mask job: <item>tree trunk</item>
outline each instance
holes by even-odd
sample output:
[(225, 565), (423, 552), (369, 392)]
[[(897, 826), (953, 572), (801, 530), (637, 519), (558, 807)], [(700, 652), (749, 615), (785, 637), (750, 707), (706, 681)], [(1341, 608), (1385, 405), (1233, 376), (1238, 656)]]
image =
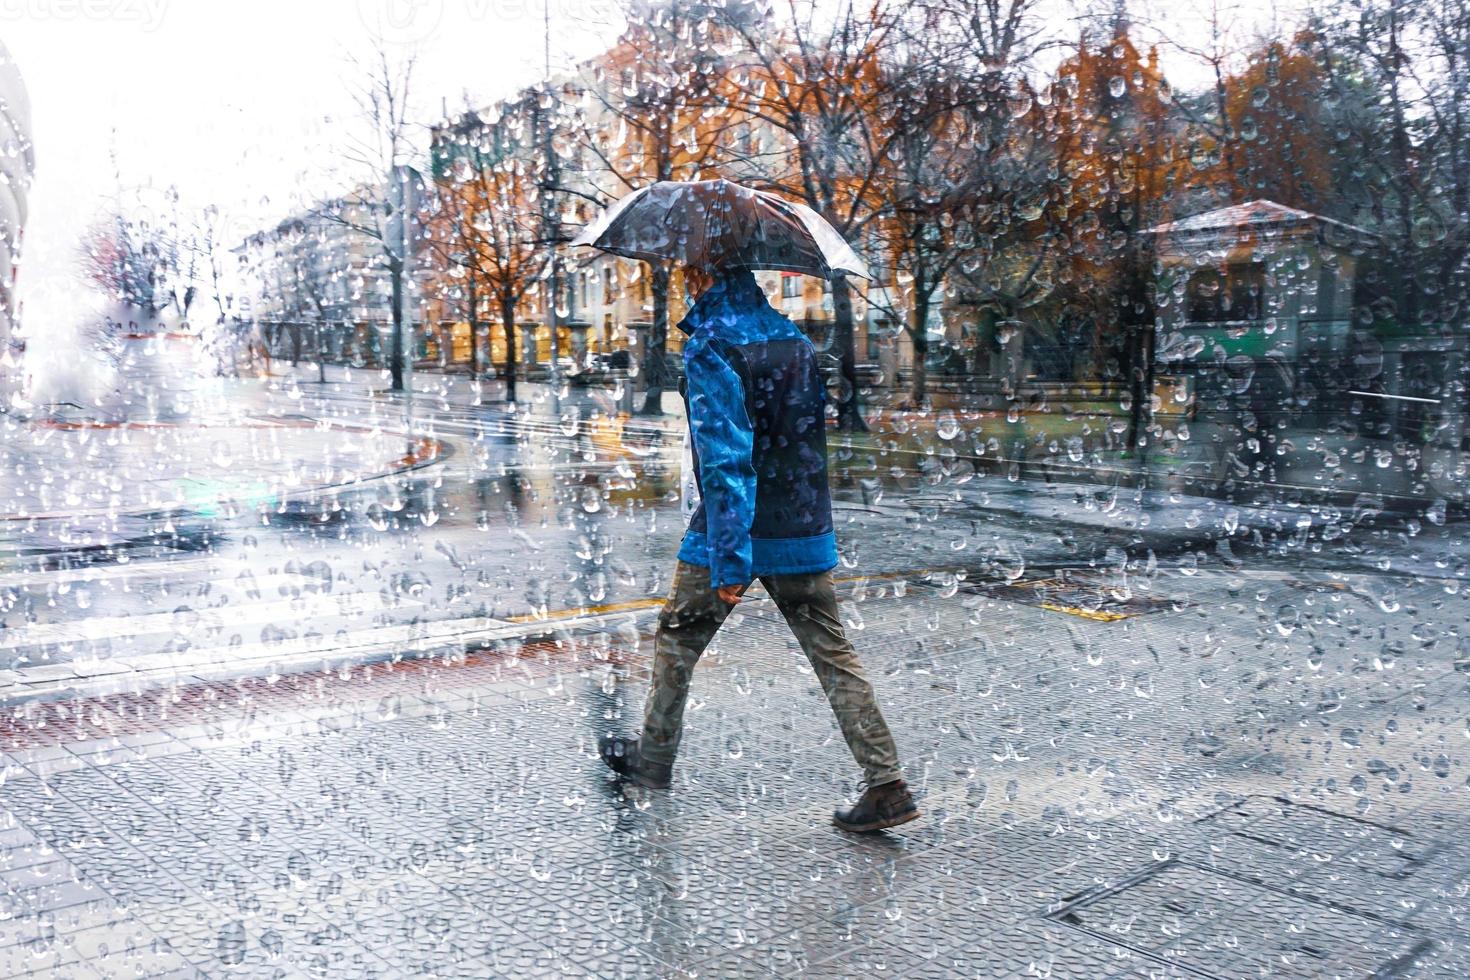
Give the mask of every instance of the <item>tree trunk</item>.
[(986, 371), (984, 376), (995, 376), (995, 363), (989, 352), (995, 348), (996, 325), (998, 318), (996, 310), (992, 308), (986, 308), (980, 312), (975, 345), (969, 357), (968, 370), (972, 377), (982, 377), (981, 358), (986, 358)]
[(667, 356), (670, 274), (667, 264), (655, 261), (651, 266), (652, 323), (644, 344), (641, 368), (644, 376), (646, 388), (645, 400), (639, 411), (639, 415), (654, 416), (663, 415), (661, 402), (663, 393), (668, 381)]
[(517, 351), (515, 317), (515, 304), (502, 300), (501, 307), (502, 323), (507, 345), (506, 360), (506, 401), (513, 404), (516, 400)]
[(1394, 263), (1395, 280), (1393, 286), (1397, 317), (1400, 324), (1410, 323), (1417, 314), (1419, 303), (1418, 264), (1422, 257), (1416, 254), (1413, 231), (1415, 212), (1412, 175), (1417, 172), (1405, 101), (1402, 91), (1402, 66), (1410, 63), (1402, 45), (1403, 23), (1400, 18), (1401, 0), (1391, 0), (1388, 6), (1387, 44), (1388, 88), (1389, 107), (1392, 120), (1391, 144), (1393, 148), (1396, 179), (1394, 183), (1399, 205), (1398, 210), (1401, 256), (1408, 260)]
[(919, 409), (927, 406), (927, 355), (929, 350), (927, 324), (930, 305), (929, 298), (917, 289), (911, 312), (912, 323), (909, 331), (913, 349), (913, 371), (911, 397), (914, 408)]
[(839, 273), (834, 276), (831, 285), (834, 312), (833, 341), (839, 361), (840, 379), (838, 405), (838, 428), (843, 431), (854, 432), (867, 432), (867, 426), (860, 413), (856, 368), (854, 324), (850, 290), (844, 276)]
[(1155, 380), (1154, 349), (1156, 311), (1152, 283), (1153, 254), (1151, 249), (1135, 244), (1130, 269), (1128, 289), (1125, 293), (1126, 306), (1125, 315), (1128, 319), (1128, 368), (1132, 401), (1127, 435), (1129, 452), (1139, 452), (1140, 459), (1145, 457), (1147, 430), (1152, 421), (1152, 401)]
[(1141, 349), (1144, 362), (1143, 387), (1141, 393), (1144, 403), (1140, 418), (1141, 427), (1146, 431), (1151, 428), (1154, 419), (1153, 408), (1153, 399), (1156, 386), (1156, 347), (1157, 331), (1153, 321), (1141, 326)]
[(323, 328), (325, 324), (319, 321), (316, 328), (317, 338), (317, 346), (319, 373), (318, 383), (325, 383), (325, 366), (327, 355), (327, 347), (326, 336)]
[(297, 366), (301, 358), (303, 342), (302, 334), (303, 324), (299, 323), (292, 323), (291, 330), (292, 359), (291, 362), (293, 367)]
[(405, 348), (404, 325), (402, 321), (402, 264), (392, 263), (390, 267), (391, 295), (391, 317), (392, 329), (390, 363), (391, 390), (403, 391), (405, 387)]
[(467, 318), (470, 334), (470, 352), (469, 375), (472, 381), (479, 378), (481, 362), (480, 356), (478, 324), (476, 320), (476, 314), (479, 307), (475, 275), (472, 270), (467, 277), (467, 295), (466, 300)]
[(1154, 342), (1154, 327), (1152, 323), (1136, 322), (1128, 326), (1127, 356), (1130, 398), (1129, 422), (1125, 439), (1128, 453), (1137, 453), (1140, 459), (1146, 456), (1146, 443), (1141, 445), (1152, 419), (1152, 399), (1155, 387)]

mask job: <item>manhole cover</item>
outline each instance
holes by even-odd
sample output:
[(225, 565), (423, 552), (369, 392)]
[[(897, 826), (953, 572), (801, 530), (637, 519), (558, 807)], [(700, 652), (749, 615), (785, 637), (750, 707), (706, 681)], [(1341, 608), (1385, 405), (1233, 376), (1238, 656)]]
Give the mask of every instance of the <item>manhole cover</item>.
[(1389, 879), (1403, 879), (1417, 871), (1432, 854), (1434, 849), (1421, 843), (1412, 834), (1394, 827), (1277, 797), (1253, 796), (1201, 820), (1227, 829), (1232, 835), (1281, 849), (1284, 857), (1332, 863)]
[(1126, 586), (1097, 575), (1073, 570), (1064, 570), (1054, 577), (1009, 583), (995, 582), (978, 582), (969, 584), (966, 589), (975, 594), (1016, 602), (1101, 622), (1111, 622), (1151, 613), (1175, 611), (1189, 607), (1189, 603), (1182, 600), (1141, 594)]
[(1071, 897), (1048, 917), (1193, 975), (1211, 978), (1273, 976), (1391, 978), (1399, 975), (1431, 945), (1413, 928), (1366, 913), (1289, 894), (1265, 885), (1183, 861), (1173, 860), (1151, 866), (1113, 888), (1090, 890)]

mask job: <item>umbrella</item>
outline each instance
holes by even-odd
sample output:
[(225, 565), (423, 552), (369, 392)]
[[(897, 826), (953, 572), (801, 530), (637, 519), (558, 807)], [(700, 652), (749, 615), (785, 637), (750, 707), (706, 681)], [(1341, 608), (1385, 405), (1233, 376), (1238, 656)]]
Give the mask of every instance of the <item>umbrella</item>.
[(569, 244), (588, 246), (626, 257), (650, 261), (667, 260), (712, 268), (737, 264), (752, 269), (779, 270), (830, 278), (839, 272), (871, 279), (867, 266), (835, 229), (811, 208), (768, 192), (751, 189), (724, 179), (698, 181), (660, 181), (631, 192), (610, 207)]

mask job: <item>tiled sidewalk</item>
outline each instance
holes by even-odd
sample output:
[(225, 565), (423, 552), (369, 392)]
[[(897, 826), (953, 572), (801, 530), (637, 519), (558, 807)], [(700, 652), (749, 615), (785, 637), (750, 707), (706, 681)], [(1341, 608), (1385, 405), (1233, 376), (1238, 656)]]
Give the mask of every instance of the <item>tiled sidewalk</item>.
[(1470, 701), (1448, 627), (1468, 621), (1465, 597), (1431, 583), (1357, 581), (1319, 583), (1271, 573), (1202, 574), (1155, 579), (1153, 612), (1105, 624), (948, 584), (874, 582), (845, 609), (922, 797), (925, 819), (889, 836), (844, 837), (827, 818), (856, 775), (808, 668), (767, 602), (744, 604), (697, 672), (684, 759), (671, 792), (622, 793), (594, 759), (598, 734), (632, 727), (644, 693), (639, 624), (474, 652), (438, 651), (422, 660), (6, 709), (0, 811), (0, 975), (109, 976), (950, 976), (1461, 977), (1470, 973), (1465, 722)]

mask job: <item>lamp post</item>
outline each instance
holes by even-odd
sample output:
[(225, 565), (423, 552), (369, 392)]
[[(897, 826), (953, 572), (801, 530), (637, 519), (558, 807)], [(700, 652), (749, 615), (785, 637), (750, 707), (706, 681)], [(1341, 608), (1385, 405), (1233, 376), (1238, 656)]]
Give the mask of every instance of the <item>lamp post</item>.
[(414, 292), (414, 256), (420, 235), (419, 207), (423, 197), (423, 178), (416, 169), (406, 165), (398, 165), (393, 168), (388, 187), (390, 211), (385, 240), (389, 253), (395, 300), (392, 351), (394, 380), (404, 393), (404, 422), (409, 441), (408, 452), (410, 456), (415, 452), (412, 415), (413, 325), (413, 314), (416, 308)]
[(559, 162), (556, 155), (553, 137), (553, 99), (550, 51), (551, 45), (551, 25), (550, 0), (543, 0), (543, 51), (546, 94), (544, 112), (545, 189), (542, 195), (542, 212), (546, 242), (551, 251), (549, 275), (547, 289), (547, 322), (550, 333), (550, 358), (549, 373), (553, 396), (559, 389), (560, 376), (559, 353), (559, 315), (557, 305), (560, 293), (561, 267), (559, 224), (552, 192), (559, 184)]

